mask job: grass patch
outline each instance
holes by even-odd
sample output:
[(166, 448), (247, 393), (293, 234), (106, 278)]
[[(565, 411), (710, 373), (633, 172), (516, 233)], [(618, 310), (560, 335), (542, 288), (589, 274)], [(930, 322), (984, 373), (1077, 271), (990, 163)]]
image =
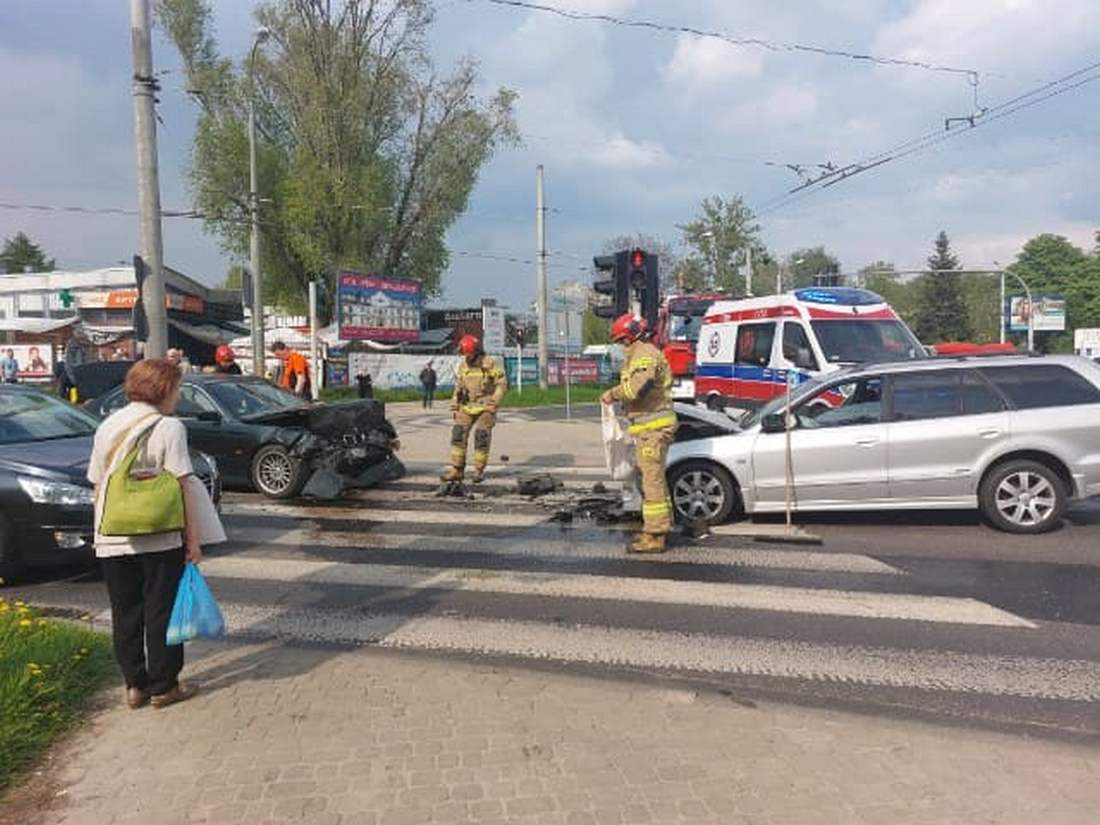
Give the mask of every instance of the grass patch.
[(44, 618), (28, 606), (0, 598), (0, 793), (13, 783), (14, 779), (38, 757), (53, 739), (79, 722), (87, 701), (115, 670), (108, 636), (62, 621)]
[[(521, 394), (514, 387), (508, 390), (500, 407), (513, 408), (564, 405), (566, 396), (565, 387), (551, 387), (542, 391), (537, 385), (533, 387), (525, 386)], [(420, 402), (422, 397), (420, 390), (406, 389), (397, 390), (375, 390), (375, 398), (387, 403)], [(575, 385), (570, 389), (571, 404), (596, 403), (605, 388), (597, 385)], [(324, 388), (321, 392), (321, 401), (345, 401), (357, 398), (357, 390), (351, 387)], [(435, 400), (445, 406), (450, 402), (451, 390), (437, 392)]]

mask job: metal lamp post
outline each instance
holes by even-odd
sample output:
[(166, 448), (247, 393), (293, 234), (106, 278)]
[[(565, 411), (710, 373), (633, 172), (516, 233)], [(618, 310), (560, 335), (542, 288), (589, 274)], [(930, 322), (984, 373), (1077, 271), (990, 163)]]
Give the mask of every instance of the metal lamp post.
[(270, 37), (270, 31), (262, 27), (256, 30), (249, 58), (248, 128), (250, 175), (249, 205), (251, 222), (250, 253), (250, 266), (252, 274), (252, 306), (251, 327), (254, 375), (262, 377), (265, 372), (264, 313), (260, 258), (259, 202), (257, 174), (256, 143), (254, 62), (257, 48)]

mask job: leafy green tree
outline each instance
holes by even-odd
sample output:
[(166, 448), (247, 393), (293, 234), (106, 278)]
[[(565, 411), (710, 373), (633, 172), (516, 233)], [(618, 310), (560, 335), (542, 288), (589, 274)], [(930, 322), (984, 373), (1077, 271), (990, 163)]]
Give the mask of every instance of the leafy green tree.
[(947, 233), (942, 230), (936, 238), (934, 253), (926, 260), (930, 271), (916, 280), (919, 297), (913, 321), (914, 331), (924, 344), (932, 344), (950, 341), (969, 341), (973, 337), (960, 275), (952, 271), (959, 268), (958, 258), (952, 253)]
[(243, 278), (245, 271), (243, 266), (239, 264), (235, 264), (230, 266), (220, 288), (228, 290), (242, 290)]
[(741, 271), (745, 263), (746, 250), (753, 245), (755, 256), (759, 227), (753, 213), (740, 196), (733, 196), (727, 199), (720, 196), (705, 198), (700, 206), (700, 212), (692, 221), (679, 227), (683, 234), (683, 240), (689, 251), (690, 268), (683, 272), (692, 274), (693, 281), (702, 272), (709, 273), (705, 283), (692, 287), (743, 295), (745, 288), (744, 278)]
[[(1066, 299), (1067, 317), (1067, 332), (1059, 334), (1047, 333), (1040, 335), (1040, 342), (1046, 349), (1066, 351), (1072, 348), (1072, 328), (1100, 326), (1100, 259), (1086, 253), (1062, 235), (1042, 234), (1027, 242), (1009, 269), (1025, 281), (1035, 297), (1045, 294), (1060, 294)], [(1010, 289), (1015, 279), (1009, 279)]]
[(266, 44), (239, 65), (220, 55), (213, 32), (211, 0), (157, 0), (157, 20), (181, 55), (190, 92), (200, 108), (189, 170), (195, 205), (229, 253), (247, 255), (249, 226), (248, 100), (256, 104), (264, 279), (272, 299), (291, 308), (302, 308), (310, 279), (330, 279), (337, 269), (348, 268), (415, 278), (428, 296), (437, 294), (449, 257), (444, 234), (465, 209), (481, 169), (499, 148), (519, 142), (513, 114), (515, 93), (504, 88), (480, 100), (477, 64), (467, 59), (447, 76), (434, 67), (427, 40), (434, 13), (431, 0), (344, 0), (335, 3), (312, 0), (270, 0), (257, 7), (256, 20), (271, 33)]
[(597, 316), (592, 308), (588, 308), (582, 316), (583, 330), (583, 346), (598, 345), (604, 345), (610, 343), (610, 320)]
[(20, 231), (10, 238), (6, 239), (0, 252), (0, 267), (4, 272), (9, 274), (22, 273), (27, 271), (36, 272), (53, 271), (56, 267), (54, 259), (48, 258), (39, 245), (35, 244), (24, 232)]
[(840, 272), (840, 262), (836, 257), (827, 252), (823, 246), (799, 249), (789, 256), (786, 262), (784, 285), (784, 289), (795, 289), (813, 286), (819, 276), (837, 276)]

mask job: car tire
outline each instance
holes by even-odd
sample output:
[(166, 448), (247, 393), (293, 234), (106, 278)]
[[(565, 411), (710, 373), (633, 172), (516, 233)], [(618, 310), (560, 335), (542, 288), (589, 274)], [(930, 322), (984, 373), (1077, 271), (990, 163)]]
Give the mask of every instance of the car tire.
[(705, 407), (709, 410), (716, 412), (720, 412), (724, 410), (725, 406), (725, 400), (722, 396), (715, 393), (713, 393), (706, 396)]
[(4, 515), (0, 513), (0, 578), (7, 582), (12, 580), (21, 572), (23, 565), (18, 555), (10, 523)]
[(1054, 470), (1044, 464), (1029, 460), (1012, 460), (996, 466), (986, 474), (979, 491), (979, 505), (983, 515), (997, 529), (1007, 532), (1021, 534), (1037, 534), (1051, 531), (1059, 526), (1068, 502), (1068, 494), (1064, 482)]
[(301, 461), (293, 457), (284, 446), (276, 444), (262, 446), (255, 454), (252, 461), (251, 476), (253, 486), (257, 491), (270, 498), (277, 499), (288, 499), (298, 497), (307, 480), (306, 468)]
[(711, 461), (696, 460), (678, 464), (668, 472), (668, 486), (673, 505), (674, 516), (677, 522), (711, 525), (726, 522), (740, 507), (740, 499), (736, 485), (728, 471)]

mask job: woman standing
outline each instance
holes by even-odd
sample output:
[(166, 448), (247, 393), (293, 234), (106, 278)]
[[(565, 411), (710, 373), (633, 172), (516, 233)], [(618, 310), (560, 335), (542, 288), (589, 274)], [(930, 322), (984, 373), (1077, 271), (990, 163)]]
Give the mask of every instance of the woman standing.
[[(178, 400), (182, 375), (178, 365), (164, 358), (137, 362), (126, 375), (125, 392), (129, 403), (106, 419), (96, 433), (87, 476), (96, 488), (95, 554), (101, 561), (112, 610), (114, 652), (125, 680), (127, 704), (135, 709), (151, 702), (154, 707), (164, 707), (193, 697), (198, 687), (177, 680), (183, 665), (183, 645), (166, 645), (167, 628), (185, 562), (198, 563), (203, 555), (198, 541), (199, 491), (195, 489), (185, 427), (173, 414)], [(105, 536), (100, 533), (107, 479), (136, 445), (140, 449), (132, 473), (137, 476), (167, 472), (179, 479), (184, 497), (185, 525), (184, 531), (136, 536)]]

